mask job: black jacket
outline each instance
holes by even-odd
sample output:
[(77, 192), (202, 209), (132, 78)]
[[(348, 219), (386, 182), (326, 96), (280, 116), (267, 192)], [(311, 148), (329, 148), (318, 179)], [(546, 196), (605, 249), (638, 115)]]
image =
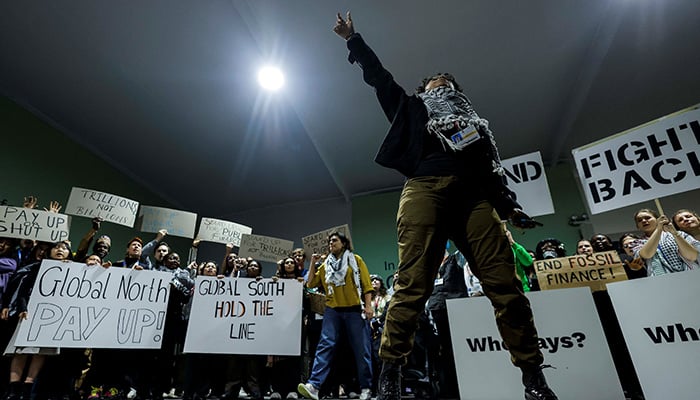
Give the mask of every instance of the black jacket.
[[(360, 35), (355, 33), (347, 41), (347, 46), (350, 51), (348, 59), (350, 63), (358, 63), (362, 69), (364, 81), (375, 89), (378, 100), (391, 126), (375, 158), (376, 162), (385, 167), (395, 169), (408, 178), (414, 177), (417, 169), (423, 159), (426, 142), (429, 134), (426, 128), (429, 117), (422, 99), (415, 95), (408, 95), (405, 91), (394, 79), (390, 72), (385, 69), (376, 55), (364, 41)], [(464, 171), (454, 171), (454, 175), (467, 176), (476, 196), (480, 195), (490, 202), (503, 217), (507, 217), (514, 208), (522, 208), (515, 199), (515, 194), (506, 187), (504, 178), (492, 171), (490, 145), (486, 145), (470, 153), (461, 154), (467, 167)], [(483, 135), (483, 140), (489, 140)], [(487, 147), (489, 151), (482, 151)]]

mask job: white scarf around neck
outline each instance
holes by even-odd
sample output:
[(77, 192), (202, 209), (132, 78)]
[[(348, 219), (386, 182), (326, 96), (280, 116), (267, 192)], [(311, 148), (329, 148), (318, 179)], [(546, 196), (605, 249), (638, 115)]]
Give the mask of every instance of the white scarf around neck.
[(345, 276), (349, 265), (353, 272), (353, 280), (357, 288), (360, 289), (359, 268), (353, 253), (349, 250), (345, 250), (339, 259), (332, 253), (328, 255), (325, 262), (326, 266), (325, 276), (325, 280), (328, 286), (328, 290), (332, 292), (334, 286), (345, 286)]

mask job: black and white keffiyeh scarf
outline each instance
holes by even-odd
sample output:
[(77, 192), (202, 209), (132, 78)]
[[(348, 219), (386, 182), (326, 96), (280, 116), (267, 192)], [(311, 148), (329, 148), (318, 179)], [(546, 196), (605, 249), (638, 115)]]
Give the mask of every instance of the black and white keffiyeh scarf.
[(353, 274), (353, 280), (357, 288), (360, 288), (359, 268), (353, 253), (349, 250), (345, 250), (339, 259), (332, 253), (328, 255), (325, 261), (326, 266), (325, 271), (325, 279), (330, 292), (334, 287), (344, 286), (348, 267), (352, 268)]
[(426, 126), (427, 130), (439, 139), (445, 150), (449, 149), (455, 152), (461, 151), (468, 146), (468, 142), (456, 143), (450, 139), (450, 134), (467, 128), (470, 124), (481, 132), (487, 135), (492, 149), (493, 158), (492, 163), (493, 171), (502, 176), (503, 169), (492, 131), (488, 127), (489, 121), (479, 117), (473, 108), (468, 98), (462, 93), (448, 86), (441, 86), (418, 94), (427, 109), (429, 120)]

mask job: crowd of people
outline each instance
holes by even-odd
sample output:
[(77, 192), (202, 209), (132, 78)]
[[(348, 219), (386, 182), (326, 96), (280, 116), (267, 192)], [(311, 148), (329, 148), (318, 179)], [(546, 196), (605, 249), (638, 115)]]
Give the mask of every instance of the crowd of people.
[[(303, 304), (302, 351), (301, 356), (182, 354), (194, 285), (197, 276), (262, 279), (260, 262), (251, 258), (238, 257), (232, 244), (227, 244), (222, 262), (196, 260), (199, 240), (193, 240), (186, 262), (165, 241), (168, 232), (161, 229), (149, 243), (136, 236), (125, 245), (122, 259), (112, 260), (112, 243), (109, 236), (99, 234), (103, 222), (96, 217), (75, 251), (69, 241), (50, 243), (4, 237), (0, 238), (1, 344), (5, 354), (3, 371), (9, 379), (3, 383), (4, 400), (39, 400), (77, 398), (92, 400), (115, 398), (156, 400), (175, 396), (190, 400), (216, 396), (233, 400), (243, 393), (252, 398), (315, 398), (344, 396), (368, 399), (376, 394), (381, 363), (379, 348), (393, 286), (388, 288), (383, 277), (371, 274), (361, 257), (354, 253), (349, 238), (336, 231), (328, 237), (328, 254), (312, 254), (309, 263), (303, 249), (297, 249), (279, 261), (272, 279), (294, 279), (305, 282), (307, 296)], [(70, 260), (96, 267), (163, 271), (171, 274), (171, 289), (161, 350), (20, 348), (13, 345), (12, 338), (19, 321), (27, 318), (27, 305), (42, 259)], [(479, 281), (472, 272), (473, 267), (459, 251), (450, 254), (447, 250), (433, 283), (431, 295), (419, 317), (415, 344), (403, 373), (403, 392), (420, 397), (457, 398), (457, 377), (451, 345), (445, 300), (450, 298), (480, 296), (484, 294)], [(619, 252), (629, 279), (700, 269), (700, 221), (696, 212), (686, 209), (679, 210), (670, 218), (649, 209), (642, 209), (633, 215), (638, 233), (626, 233), (616, 241), (603, 233), (578, 241), (574, 254), (584, 255), (614, 250)], [(523, 292), (539, 290), (534, 261), (567, 256), (564, 244), (555, 238), (542, 239), (532, 251), (516, 242), (503, 224), (514, 256), (514, 268)], [(640, 393), (636, 377), (620, 369), (632, 366), (616, 322), (604, 328), (623, 386), (630, 393)], [(321, 310), (312, 308), (308, 297), (312, 292), (325, 294), (325, 305)], [(611, 308), (604, 295), (599, 295), (595, 302), (601, 315)], [(60, 206), (53, 201), (49, 210), (59, 212)], [(24, 206), (33, 207), (37, 204), (31, 199)]]

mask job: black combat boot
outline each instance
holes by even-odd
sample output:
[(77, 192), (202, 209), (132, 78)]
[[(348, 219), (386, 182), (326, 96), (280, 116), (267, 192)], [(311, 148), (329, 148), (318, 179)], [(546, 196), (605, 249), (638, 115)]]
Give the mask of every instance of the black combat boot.
[(527, 369), (522, 369), (522, 381), (525, 388), (524, 390), (525, 400), (558, 400), (558, 398), (548, 386), (541, 368), (550, 367), (548, 366), (543, 366)]
[(387, 361), (383, 361), (382, 369), (378, 381), (378, 395), (377, 400), (401, 400), (401, 364)]

